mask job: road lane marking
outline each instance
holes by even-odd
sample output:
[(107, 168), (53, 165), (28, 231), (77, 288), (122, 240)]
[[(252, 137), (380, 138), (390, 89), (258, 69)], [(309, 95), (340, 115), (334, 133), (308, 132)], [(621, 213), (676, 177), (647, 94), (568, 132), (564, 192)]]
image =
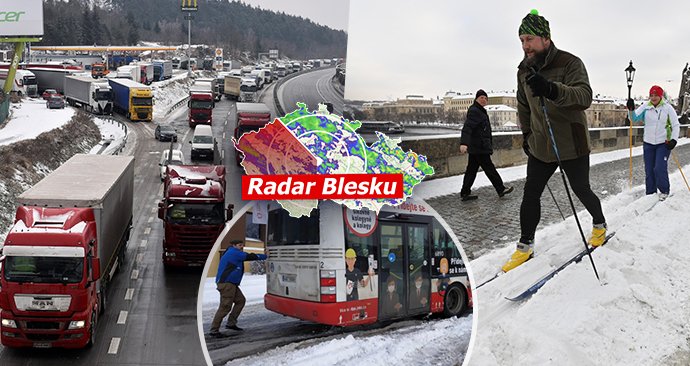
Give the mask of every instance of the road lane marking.
[[(151, 213), (156, 213), (157, 212), (157, 208), (155, 207), (154, 207), (151, 209)], [(161, 183), (163, 183), (162, 181)]]
[(138, 278), (139, 272), (137, 269), (133, 269), (131, 273), (131, 278), (132, 280), (136, 280)]
[(149, 235), (151, 231), (151, 229), (152, 228), (148, 227), (144, 230), (144, 234), (147, 235)]
[(118, 351), (121, 338), (119, 337), (113, 337), (111, 340), (110, 345), (108, 350), (108, 354), (117, 354)]
[(226, 134), (227, 133), (223, 132), (223, 136), (222, 137), (224, 141), (226, 138)]
[(141, 253), (137, 254), (136, 260), (134, 260), (138, 263), (141, 263), (143, 259), (144, 253)]
[(149, 223), (150, 223), (155, 219), (153, 217), (149, 217), (148, 222)]
[(145, 248), (147, 245), (147, 239), (143, 239), (140, 244), (139, 246), (142, 248)]
[(117, 322), (117, 324), (125, 324), (128, 314), (128, 312), (123, 310), (124, 311), (120, 311)]
[(128, 288), (125, 295), (125, 300), (132, 300), (133, 296), (134, 290), (133, 288)]

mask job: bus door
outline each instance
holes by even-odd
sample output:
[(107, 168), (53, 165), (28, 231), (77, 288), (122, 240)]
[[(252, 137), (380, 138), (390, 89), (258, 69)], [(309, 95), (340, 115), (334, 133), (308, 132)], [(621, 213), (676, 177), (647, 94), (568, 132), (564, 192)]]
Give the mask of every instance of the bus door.
[(379, 225), (380, 240), (379, 291), (379, 314), (378, 319), (382, 320), (429, 312), (430, 306), (429, 302), (430, 288), (429, 266), (426, 260), (428, 256), (428, 225), (408, 223), (386, 222), (381, 221)]

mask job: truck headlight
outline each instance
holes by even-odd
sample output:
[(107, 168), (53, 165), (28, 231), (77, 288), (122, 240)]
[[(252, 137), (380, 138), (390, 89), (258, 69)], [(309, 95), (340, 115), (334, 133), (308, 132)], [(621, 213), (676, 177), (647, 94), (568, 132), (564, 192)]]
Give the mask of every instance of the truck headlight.
[(80, 320), (78, 321), (71, 321), (69, 325), (68, 329), (79, 329), (84, 328), (85, 324), (85, 322), (84, 320)]
[(17, 326), (14, 320), (10, 319), (2, 319), (1, 323), (2, 325), (2, 326), (10, 328), (17, 328)]

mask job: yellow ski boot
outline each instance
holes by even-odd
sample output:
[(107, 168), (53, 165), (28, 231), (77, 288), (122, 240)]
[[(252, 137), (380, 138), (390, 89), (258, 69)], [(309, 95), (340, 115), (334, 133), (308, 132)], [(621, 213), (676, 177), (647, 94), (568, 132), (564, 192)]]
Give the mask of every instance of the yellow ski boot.
[(593, 247), (601, 246), (604, 242), (606, 237), (607, 229), (605, 222), (604, 224), (595, 224), (593, 227), (591, 236), (588, 243)]
[(533, 243), (526, 244), (519, 241), (516, 251), (512, 254), (510, 258), (502, 267), (503, 272), (507, 272), (517, 267), (533, 257)]

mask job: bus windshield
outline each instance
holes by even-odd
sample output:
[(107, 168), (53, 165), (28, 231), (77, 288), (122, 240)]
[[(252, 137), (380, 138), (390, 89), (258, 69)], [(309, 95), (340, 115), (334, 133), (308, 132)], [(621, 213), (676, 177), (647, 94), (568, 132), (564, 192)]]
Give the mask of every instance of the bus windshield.
[(48, 257), (26, 256), (8, 256), (6, 259), (4, 273), (5, 280), (12, 282), (54, 283), (80, 283), (83, 277), (84, 263), (84, 257)]
[(310, 217), (295, 218), (290, 216), (287, 211), (283, 209), (269, 211), (267, 244), (270, 246), (289, 245), (319, 245), (319, 215), (318, 210), (312, 210)]

